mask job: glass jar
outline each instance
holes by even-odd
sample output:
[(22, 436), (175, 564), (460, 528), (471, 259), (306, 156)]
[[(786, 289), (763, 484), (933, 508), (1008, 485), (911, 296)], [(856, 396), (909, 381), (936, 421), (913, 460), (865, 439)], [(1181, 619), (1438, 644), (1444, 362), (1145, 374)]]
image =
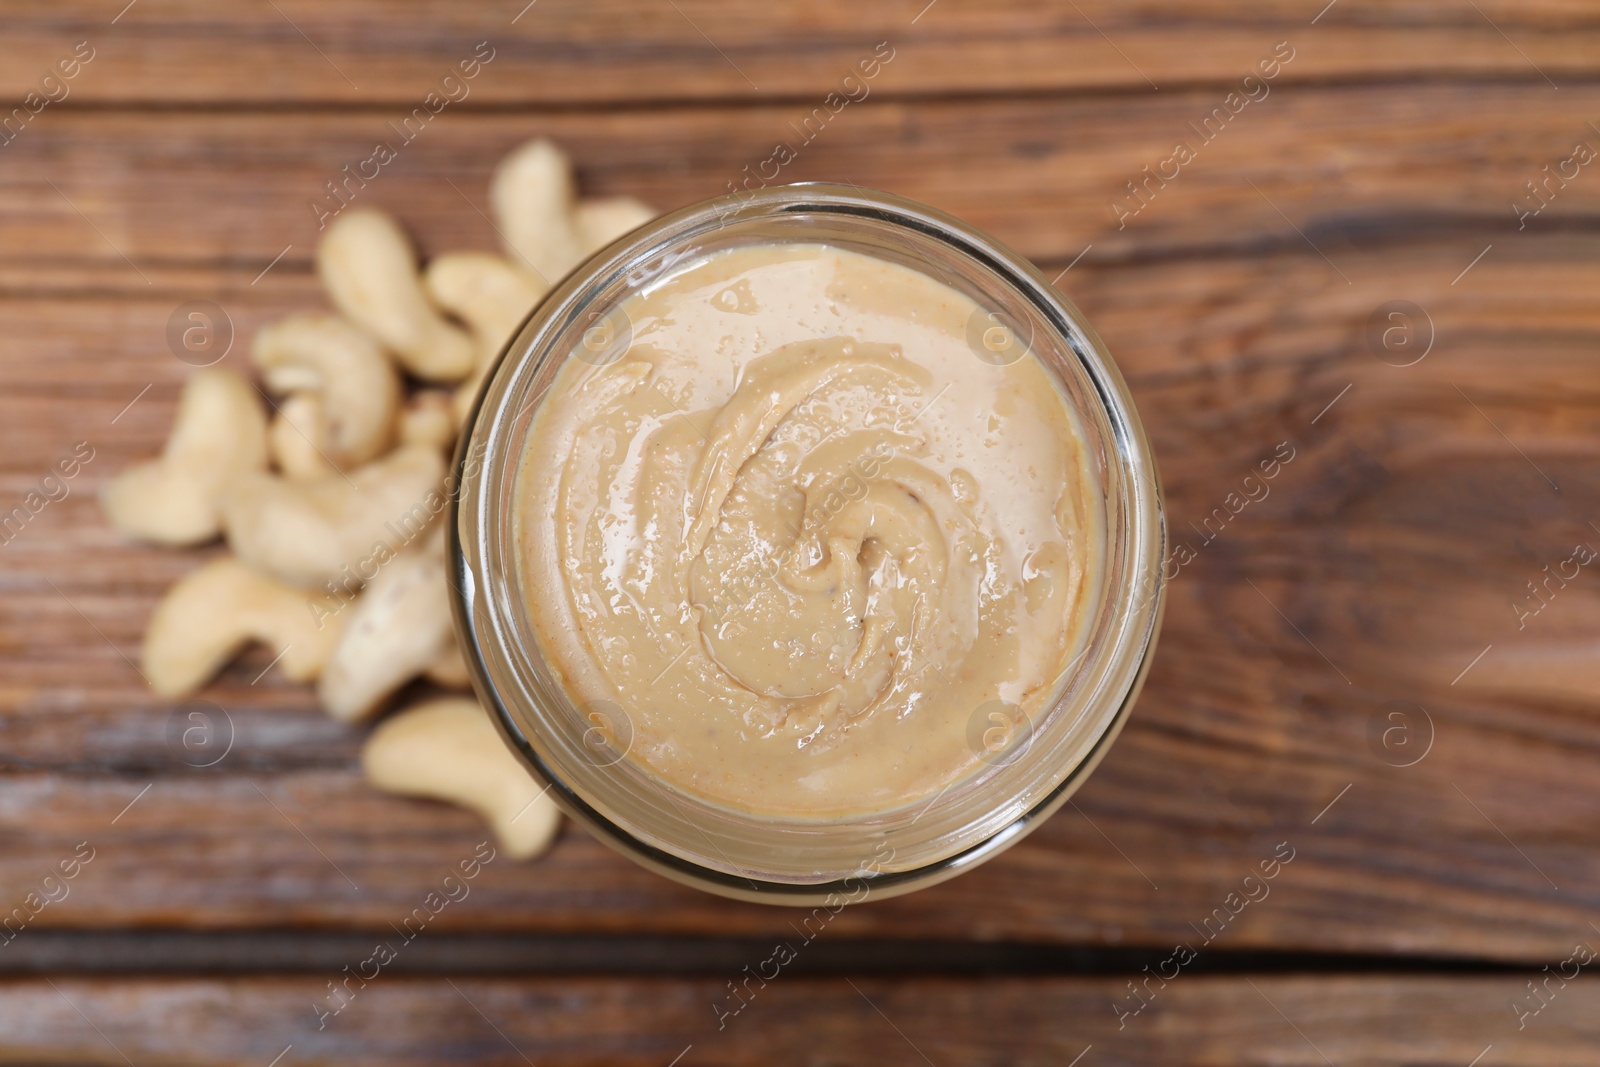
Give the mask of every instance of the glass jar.
[[(950, 878), (1010, 846), (1066, 802), (1100, 760), (1126, 720), (1143, 680), (1158, 632), (1163, 600), (1164, 527), (1159, 482), (1147, 440), (1122, 377), (1083, 315), (1031, 264), (992, 238), (941, 212), (898, 197), (850, 186), (805, 183), (718, 198), (661, 217), (596, 254), (553, 289), (515, 336), (487, 382), (460, 448), (450, 521), (457, 625), (478, 693), (512, 747), (570, 816), (616, 850), (666, 876), (720, 895), (762, 902), (829, 906), (902, 893)], [(576, 706), (541, 653), (520, 579), (514, 531), (514, 492), (532, 418), (563, 361), (627, 342), (612, 314), (627, 295), (713, 252), (751, 244), (823, 243), (885, 259), (930, 275), (973, 298), (989, 315), (969, 337), (979, 355), (1000, 361), (1031, 353), (1043, 364), (1080, 422), (1101, 496), (1105, 551), (1096, 614), (1056, 699), (1012, 735), (1001, 755), (933, 797), (897, 809), (820, 822), (778, 818), (727, 809), (663, 782), (639, 761), (626, 759), (627, 729), (616, 713)]]

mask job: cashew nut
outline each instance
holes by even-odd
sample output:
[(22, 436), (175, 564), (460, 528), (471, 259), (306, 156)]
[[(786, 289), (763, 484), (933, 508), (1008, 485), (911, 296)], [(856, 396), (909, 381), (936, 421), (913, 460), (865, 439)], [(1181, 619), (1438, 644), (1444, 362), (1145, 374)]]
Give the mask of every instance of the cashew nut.
[(367, 571), (391, 558), (397, 550), (419, 537), (445, 509), (448, 501), (440, 487), (445, 463), (435, 447), (408, 444), (377, 461), (347, 474), (338, 473), (313, 481), (294, 481), (262, 472), (242, 476), (223, 501), (224, 525), (229, 543), (241, 559), (292, 582), (315, 583), (331, 580), (349, 567), (365, 580)]
[(500, 162), (491, 180), (491, 203), (507, 245), (507, 252), (533, 269), (547, 285), (552, 285), (584, 258), (584, 243), (574, 219), (575, 191), (571, 165), (566, 155), (550, 141), (539, 139), (520, 146)]
[(529, 859), (546, 850), (559, 829), (559, 811), (546, 792), (505, 745), (484, 711), (471, 699), (451, 698), (428, 702), (398, 713), (377, 726), (362, 751), (363, 767), (368, 781), (379, 790), (452, 802), (479, 812), (489, 823), (501, 847), (514, 859)]
[(315, 443), (322, 431), (322, 403), (317, 393), (303, 392), (291, 394), (279, 407), (269, 426), (268, 435), (269, 451), (276, 467), (286, 478), (297, 480), (311, 480), (334, 474), (336, 469)]
[(505, 346), (549, 288), (539, 277), (522, 267), (497, 256), (479, 253), (442, 254), (430, 263), (425, 275), (427, 288), (434, 301), (467, 323), (478, 345), (478, 361), (473, 375), (456, 390), (454, 406), (458, 422), (464, 420), (476, 398), (484, 379)]
[(393, 351), (408, 371), (428, 381), (454, 381), (466, 377), (476, 365), (476, 351), (467, 334), (441, 317), (421, 288), (415, 251), (399, 226), (389, 215), (372, 209), (345, 211), (329, 228), (318, 251), (319, 272), (333, 302), (345, 316)]
[(252, 640), (282, 651), (278, 663), (287, 677), (298, 682), (316, 678), (333, 650), (341, 629), (337, 623), (318, 622), (316, 607), (328, 608), (330, 601), (275, 580), (227, 556), (204, 565), (175, 584), (155, 610), (145, 636), (142, 655), (143, 672), (156, 692), (170, 698), (195, 692)]
[[(281, 397), (271, 420), (252, 384), (225, 369), (202, 369), (185, 385), (171, 434), (159, 460), (126, 470), (106, 487), (102, 499), (111, 523), (126, 534), (172, 545), (198, 544), (224, 532), (234, 554), (205, 564), (172, 587), (152, 615), (142, 648), (143, 669), (156, 692), (174, 698), (196, 691), (251, 641), (268, 645), (286, 677), (312, 683), (331, 716), (347, 722), (370, 717), (414, 678), (465, 690), (473, 678), (452, 623), (441, 517), (447, 508), (446, 455), (497, 357), (550, 287), (585, 258), (654, 217), (651, 208), (627, 196), (578, 202), (571, 163), (561, 150), (542, 139), (518, 147), (495, 170), (490, 193), (510, 258), (469, 252), (439, 256), (420, 272), (415, 249), (395, 219), (371, 208), (346, 211), (333, 221), (318, 251), (318, 269), (338, 314), (298, 314), (259, 330), (251, 354), (269, 396)], [(501, 740), (492, 721), (472, 699), (439, 699), (403, 711), (375, 729), (362, 752), (366, 776), (378, 789), (458, 803), (484, 814), (507, 855), (527, 859), (545, 850), (559, 831), (560, 814), (542, 784)], [(402, 372), (443, 387), (410, 390)]]
[(441, 547), (429, 546), (400, 555), (384, 564), (357, 600), (342, 635), (318, 682), (318, 695), (327, 713), (342, 721), (358, 721), (377, 711), (383, 702), (408, 681), (428, 670), (447, 650), (453, 634), (445, 564)]
[(575, 209), (576, 223), (585, 256), (593, 253), (654, 218), (657, 212), (633, 197), (616, 197), (582, 201)]
[(401, 382), (395, 367), (376, 342), (352, 324), (336, 315), (300, 314), (263, 327), (254, 338), (253, 359), (271, 390), (281, 394), (311, 393), (319, 397), (322, 419), (317, 433), (309, 438), (331, 463), (346, 467), (363, 463), (382, 453), (392, 442), (396, 412), (401, 401)]
[(264, 469), (267, 460), (266, 419), (258, 393), (242, 377), (222, 368), (206, 368), (189, 379), (181, 395), (172, 432), (160, 458), (126, 470), (107, 485), (101, 499), (111, 525), (130, 536), (168, 545), (196, 545), (216, 536), (220, 528), (219, 496), (243, 473)]

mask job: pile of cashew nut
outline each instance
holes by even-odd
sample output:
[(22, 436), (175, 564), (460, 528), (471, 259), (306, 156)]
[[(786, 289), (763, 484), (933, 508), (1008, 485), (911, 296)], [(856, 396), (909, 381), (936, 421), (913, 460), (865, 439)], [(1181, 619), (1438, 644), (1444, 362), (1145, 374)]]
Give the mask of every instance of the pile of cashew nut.
[[(493, 174), (490, 199), (507, 254), (443, 253), (424, 266), (396, 220), (373, 209), (348, 209), (327, 227), (316, 259), (333, 311), (296, 314), (259, 330), (250, 353), (261, 384), (215, 366), (197, 371), (183, 390), (170, 438), (159, 458), (122, 472), (104, 491), (103, 507), (112, 525), (128, 536), (166, 546), (197, 547), (221, 537), (230, 550), (181, 578), (156, 608), (145, 635), (141, 669), (157, 694), (176, 699), (198, 691), (249, 644), (265, 644), (288, 679), (314, 684), (321, 705), (336, 719), (357, 725), (377, 717), (401, 689), (417, 679), (470, 694), (470, 681), (452, 626), (443, 532), (446, 466), (465, 418), (496, 356), (551, 284), (593, 252), (653, 217), (651, 209), (630, 198), (578, 201), (567, 156), (547, 141), (533, 141), (510, 153)], [(500, 739), (484, 710), (469, 696), (442, 696), (398, 711), (372, 730), (361, 753), (365, 776), (379, 790), (452, 802), (482, 814), (508, 854), (527, 859), (546, 850), (559, 828), (558, 810)]]

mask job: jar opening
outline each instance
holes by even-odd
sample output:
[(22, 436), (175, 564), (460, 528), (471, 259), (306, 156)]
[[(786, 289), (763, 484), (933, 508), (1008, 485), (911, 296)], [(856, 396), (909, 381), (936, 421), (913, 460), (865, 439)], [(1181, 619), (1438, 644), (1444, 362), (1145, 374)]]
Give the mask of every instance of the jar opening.
[[(486, 386), (460, 454), (461, 490), (450, 525), (458, 581), (457, 619), (479, 691), (511, 742), (569, 811), (604, 840), (650, 867), (713, 891), (756, 899), (820, 900), (859, 884), (881, 894), (932, 884), (1000, 850), (1065, 801), (1120, 729), (1142, 680), (1160, 618), (1163, 533), (1159, 487), (1150, 453), (1125, 385), (1099, 340), (1077, 312), (1031, 265), (981, 233), (928, 208), (886, 194), (821, 184), (766, 189), (749, 199), (725, 198), (685, 209), (636, 231), (593, 258), (551, 292), (514, 339)], [(682, 788), (630, 753), (640, 729), (625, 708), (595, 697), (574, 700), (575, 680), (553, 664), (528, 609), (516, 534), (519, 474), (545, 402), (565, 367), (609, 368), (638, 341), (626, 309), (716, 256), (767, 247), (839, 249), (930, 278), (980, 308), (962, 334), (974, 364), (1002, 367), (1033, 359), (1081, 427), (1103, 553), (1081, 641), (1043, 712), (1015, 721), (974, 706), (974, 770), (937, 791), (876, 810), (811, 817), (739, 810), (700, 790)], [(870, 360), (853, 352), (844, 361), (851, 374)], [(740, 654), (731, 644), (720, 652), (725, 660)], [(884, 356), (884, 374), (902, 369)]]

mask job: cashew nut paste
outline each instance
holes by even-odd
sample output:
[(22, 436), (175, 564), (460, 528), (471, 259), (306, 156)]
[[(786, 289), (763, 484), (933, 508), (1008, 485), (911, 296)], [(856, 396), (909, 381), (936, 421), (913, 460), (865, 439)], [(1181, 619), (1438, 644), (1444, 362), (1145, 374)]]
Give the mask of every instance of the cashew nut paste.
[(1102, 519), (1084, 437), (1056, 385), (1031, 353), (1007, 366), (981, 360), (967, 339), (977, 304), (933, 277), (888, 261), (821, 244), (767, 244), (713, 253), (670, 272), (621, 303), (633, 339), (624, 354), (601, 366), (575, 350), (539, 407), (517, 487), (516, 514), (521, 580), (544, 653), (578, 706), (627, 716), (614, 742), (659, 779), (726, 808), (785, 819), (822, 820), (904, 807), (983, 766), (970, 724), (991, 727), (984, 705), (1034, 720), (1050, 706), (1086, 633), (1101, 560)]

